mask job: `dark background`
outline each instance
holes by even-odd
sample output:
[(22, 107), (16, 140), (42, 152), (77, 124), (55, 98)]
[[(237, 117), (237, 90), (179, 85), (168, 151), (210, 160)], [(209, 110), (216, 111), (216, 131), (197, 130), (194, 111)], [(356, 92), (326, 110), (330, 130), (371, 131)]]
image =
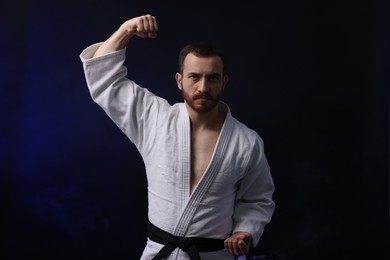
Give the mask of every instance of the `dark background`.
[(389, 4), (383, 1), (161, 1), (2, 1), (0, 5), (0, 117), (0, 206), (0, 258), (5, 260), (22, 259), (139, 259), (146, 239), (146, 182), (143, 163), (136, 149), (92, 100), (87, 89), (79, 54), (88, 45), (105, 40), (126, 19), (148, 13), (155, 15), (160, 27), (158, 38), (153, 40), (135, 38), (127, 50), (129, 74), (139, 84), (166, 98), (171, 103), (182, 101), (174, 80), (177, 56), (181, 47), (190, 41), (207, 40), (217, 43), (227, 53), (229, 80), (224, 99), (230, 105), (233, 115), (262, 136), (276, 187), (275, 195), (276, 209), (273, 218), (256, 248), (257, 255), (273, 255), (280, 260), (303, 259), (390, 259), (389, 228), (389, 30), (387, 18)]

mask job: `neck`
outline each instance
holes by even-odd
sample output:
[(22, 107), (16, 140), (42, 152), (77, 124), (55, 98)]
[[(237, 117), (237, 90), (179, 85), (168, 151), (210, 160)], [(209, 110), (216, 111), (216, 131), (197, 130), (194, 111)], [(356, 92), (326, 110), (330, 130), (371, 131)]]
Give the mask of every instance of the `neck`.
[(214, 107), (211, 111), (205, 112), (199, 112), (195, 110), (193, 110), (186, 102), (186, 106), (190, 119), (191, 123), (191, 127), (193, 130), (197, 130), (210, 129), (219, 128), (223, 123), (227, 113), (227, 107), (223, 103), (219, 102), (219, 104)]

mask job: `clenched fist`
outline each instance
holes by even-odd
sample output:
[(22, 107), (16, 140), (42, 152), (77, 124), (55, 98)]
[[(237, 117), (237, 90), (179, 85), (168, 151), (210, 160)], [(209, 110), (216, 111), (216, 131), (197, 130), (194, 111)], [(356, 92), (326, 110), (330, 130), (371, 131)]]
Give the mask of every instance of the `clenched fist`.
[(236, 232), (224, 241), (225, 249), (229, 251), (232, 255), (233, 254), (237, 256), (240, 256), (248, 254), (251, 245), (252, 237), (250, 233), (246, 232)]
[(133, 34), (143, 38), (155, 38), (157, 35), (158, 27), (157, 22), (154, 16), (147, 14), (130, 19), (123, 23), (121, 27), (127, 31), (131, 34)]

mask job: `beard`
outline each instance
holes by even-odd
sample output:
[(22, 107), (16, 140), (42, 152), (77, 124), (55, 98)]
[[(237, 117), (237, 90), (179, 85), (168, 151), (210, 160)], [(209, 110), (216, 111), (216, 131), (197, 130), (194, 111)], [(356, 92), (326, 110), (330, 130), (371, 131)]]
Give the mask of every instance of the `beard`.
[(186, 92), (182, 85), (182, 90), (181, 90), (183, 98), (188, 105), (195, 111), (202, 113), (210, 112), (212, 110), (217, 106), (220, 100), (223, 93), (223, 89), (215, 96), (213, 96), (207, 92), (197, 93), (192, 95)]

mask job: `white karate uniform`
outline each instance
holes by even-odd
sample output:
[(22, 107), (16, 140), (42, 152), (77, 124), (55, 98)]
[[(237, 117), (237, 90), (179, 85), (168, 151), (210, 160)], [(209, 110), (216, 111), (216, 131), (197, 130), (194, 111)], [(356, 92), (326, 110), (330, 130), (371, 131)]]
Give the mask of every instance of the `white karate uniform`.
[[(178, 236), (225, 239), (237, 230), (251, 233), (253, 237), (252, 244), (257, 245), (265, 226), (271, 219), (275, 205), (272, 199), (274, 185), (263, 147), (263, 142), (259, 135), (234, 118), (229, 109), (209, 165), (193, 192), (190, 195), (190, 122), (185, 103), (170, 104), (164, 99), (139, 86), (133, 81), (127, 78), (127, 69), (123, 64), (126, 57), (126, 49), (95, 58), (91, 58), (101, 42), (87, 47), (80, 56), (84, 69), (86, 79), (92, 98), (127, 136), (140, 152), (145, 164), (148, 186), (148, 215), (150, 222), (164, 230)], [(162, 245), (148, 239), (141, 259), (150, 259), (161, 249)], [(225, 249), (216, 252), (200, 253), (201, 259), (234, 259)], [(167, 259), (189, 259), (186, 252), (176, 248)]]

